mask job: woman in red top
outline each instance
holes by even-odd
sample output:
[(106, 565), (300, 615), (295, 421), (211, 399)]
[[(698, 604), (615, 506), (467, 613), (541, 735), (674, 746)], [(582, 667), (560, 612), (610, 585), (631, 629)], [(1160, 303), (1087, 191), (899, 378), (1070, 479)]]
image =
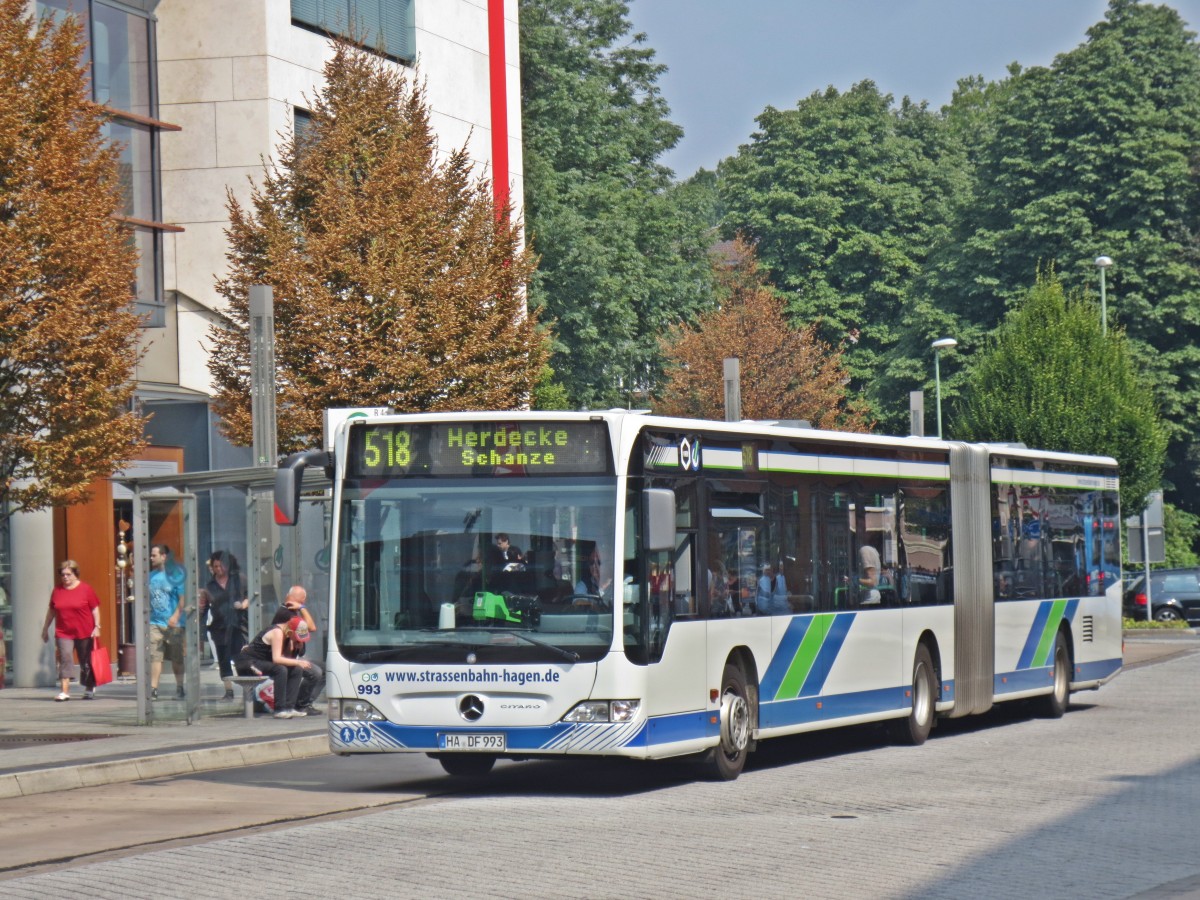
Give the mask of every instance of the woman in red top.
[[(44, 643), (49, 641), (49, 628), (52, 621), (56, 621), (55, 634), (58, 653), (58, 673), (62, 688), (55, 701), (66, 701), (70, 699), (69, 692), (70, 681), (77, 673), (84, 690), (84, 700), (93, 699), (96, 682), (91, 663), (93, 640), (100, 635), (99, 599), (91, 587), (78, 578), (78, 564), (73, 560), (65, 560), (59, 566), (60, 586), (53, 590), (42, 633)], [(74, 659), (77, 654), (79, 662), (78, 671)]]

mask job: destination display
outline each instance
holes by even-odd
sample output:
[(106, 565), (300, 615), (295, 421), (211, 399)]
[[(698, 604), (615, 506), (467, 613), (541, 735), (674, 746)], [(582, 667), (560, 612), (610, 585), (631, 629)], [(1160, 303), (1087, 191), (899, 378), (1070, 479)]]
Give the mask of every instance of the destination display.
[(347, 477), (382, 478), (416, 476), (471, 477), (537, 475), (588, 475), (608, 473), (611, 469), (607, 427), (602, 421), (500, 423), (496, 422), (383, 423), (367, 419), (350, 427), (348, 442)]

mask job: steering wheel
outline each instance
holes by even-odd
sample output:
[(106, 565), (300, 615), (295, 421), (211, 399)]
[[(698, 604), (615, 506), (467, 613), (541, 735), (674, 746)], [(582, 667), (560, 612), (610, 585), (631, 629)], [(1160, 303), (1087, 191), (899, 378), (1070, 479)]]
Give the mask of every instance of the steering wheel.
[(599, 594), (583, 594), (573, 593), (569, 599), (569, 603), (572, 607), (592, 610), (597, 609), (605, 609), (609, 608), (609, 602)]

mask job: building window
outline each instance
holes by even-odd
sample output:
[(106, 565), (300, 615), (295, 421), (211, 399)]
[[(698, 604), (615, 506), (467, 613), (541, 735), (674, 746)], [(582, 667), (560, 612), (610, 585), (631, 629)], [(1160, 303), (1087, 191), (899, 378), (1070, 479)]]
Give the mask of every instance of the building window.
[(312, 115), (310, 111), (299, 107), (294, 107), (294, 115), (293, 132), (297, 146), (306, 142), (310, 138), (312, 123)]
[(128, 238), (139, 250), (139, 264), (132, 290), (135, 310), (148, 328), (166, 325), (162, 283), (162, 233), (180, 230), (161, 221), (159, 133), (178, 128), (157, 120), (155, 65), (154, 22), (148, 11), (134, 11), (138, 7), (154, 6), (144, 2), (109, 3), (102, 0), (37, 0), (37, 15), (59, 21), (72, 14), (84, 25), (85, 50), (82, 62), (88, 67), (94, 101), (107, 106), (112, 114), (105, 126), (105, 135), (120, 147), (118, 170), (125, 203), (119, 219), (128, 227)]
[(415, 58), (413, 7), (415, 0), (291, 0), (292, 19), (293, 24), (324, 34), (357, 37), (365, 46), (410, 65)]

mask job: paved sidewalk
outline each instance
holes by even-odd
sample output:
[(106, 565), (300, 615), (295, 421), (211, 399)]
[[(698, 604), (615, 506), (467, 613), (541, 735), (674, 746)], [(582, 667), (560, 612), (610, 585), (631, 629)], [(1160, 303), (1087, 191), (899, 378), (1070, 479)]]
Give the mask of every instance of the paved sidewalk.
[(0, 799), (69, 789), (316, 756), (328, 753), (327, 721), (324, 716), (277, 720), (267, 714), (245, 719), (240, 688), (234, 701), (223, 701), (223, 687), (216, 670), (202, 668), (200, 717), (191, 725), (186, 724), (184, 703), (174, 700), (175, 685), (171, 674), (163, 675), (159, 694), (171, 698), (155, 702), (156, 725), (137, 725), (136, 681), (122, 679), (99, 688), (93, 701), (82, 700), (82, 690), (73, 683), (69, 702), (54, 702), (59, 688), (6, 688), (0, 691)]

